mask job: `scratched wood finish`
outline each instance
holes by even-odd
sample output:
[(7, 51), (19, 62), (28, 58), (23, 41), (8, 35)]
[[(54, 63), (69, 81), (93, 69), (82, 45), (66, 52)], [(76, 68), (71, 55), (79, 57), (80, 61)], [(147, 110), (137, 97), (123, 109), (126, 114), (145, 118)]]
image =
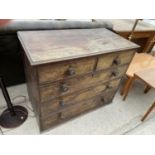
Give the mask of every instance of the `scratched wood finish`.
[(99, 95), (92, 98), (79, 103), (71, 106), (58, 113), (54, 113), (54, 114), (48, 117), (44, 118), (43, 117), (40, 121), (41, 123), (40, 125), (40, 129), (43, 131), (48, 129), (54, 126), (67, 121), (75, 117), (79, 116), (92, 110), (108, 104), (112, 101), (115, 93), (115, 91), (108, 91), (110, 92), (105, 92)]
[[(122, 52), (107, 54), (99, 57), (93, 57), (85, 59), (80, 59), (72, 61), (67, 61), (60, 63), (49, 64), (41, 66), (38, 67), (39, 83), (42, 84), (54, 81), (54, 80), (58, 80), (65, 79), (86, 73), (89, 73), (94, 71), (94, 69), (98, 70), (105, 69), (119, 65), (128, 64), (133, 56), (134, 51), (129, 51), (127, 52)], [(97, 65), (96, 67), (96, 63), (98, 61)]]
[(27, 85), (29, 94), (38, 122), (41, 132), (53, 126), (64, 122), (70, 119), (88, 111), (109, 103), (111, 102), (116, 92), (122, 77), (126, 71), (133, 54), (138, 50), (138, 46), (107, 30), (101, 29), (77, 30), (41, 31), (21, 32), (17, 33), (24, 51), (25, 69), (27, 80)]
[(96, 86), (88, 88), (77, 93), (74, 93), (70, 95), (59, 97), (56, 99), (52, 99), (54, 100), (47, 102), (41, 104), (43, 104), (41, 110), (41, 115), (45, 116), (49, 115), (54, 112), (62, 108), (64, 108), (73, 104), (86, 100), (95, 96), (102, 93), (107, 91), (114, 90), (118, 87), (120, 80), (121, 79), (117, 79), (115, 80), (114, 80), (109, 83), (102, 83), (96, 84)]
[(26, 56), (23, 53), (24, 60), (25, 72), (27, 84), (27, 88), (29, 97), (30, 100), (36, 116), (37, 118), (38, 123), (41, 123), (39, 122), (40, 116), (40, 112), (39, 97), (40, 99), (38, 86), (39, 87), (37, 83), (37, 72), (36, 68), (31, 66)]
[(66, 78), (74, 77), (74, 76), (82, 74), (91, 72), (93, 71), (96, 60), (95, 57), (91, 57), (91, 58), (76, 60), (67, 61), (59, 63), (50, 64), (44, 65), (38, 67), (39, 83), (43, 83), (50, 82), (57, 80), (63, 79)]
[(104, 28), (98, 28), (96, 29), (79, 29), (69, 30), (35, 31), (19, 31), (18, 33), (18, 37), (24, 49), (31, 64), (32, 65), (39, 65), (41, 64), (61, 61), (78, 58), (92, 56), (101, 54), (105, 54), (111, 52), (121, 51), (129, 49), (134, 49), (139, 47), (135, 44)]
[(80, 90), (85, 88), (90, 87), (97, 84), (98, 83), (106, 81), (113, 80), (113, 79), (122, 77), (122, 74), (123, 76), (127, 68), (127, 66), (125, 65), (120, 67), (114, 68), (113, 68), (107, 71), (108, 72), (103, 71), (99, 71), (92, 75), (92, 73), (88, 74), (89, 75), (84, 75), (80, 77), (70, 78), (72, 79), (63, 80), (59, 82), (55, 82), (54, 84), (50, 84), (45, 86), (41, 86), (40, 89), (40, 98), (41, 102), (55, 98), (55, 97), (64, 95), (76, 92)]
[(136, 51), (130, 51), (126, 52), (115, 53), (104, 55), (99, 57), (99, 61), (97, 66), (97, 70), (105, 69), (110, 67), (112, 66), (116, 66), (126, 64), (128, 64), (131, 60), (135, 52)]
[(74, 106), (68, 110), (62, 112), (60, 116), (60, 119), (66, 119), (71, 118), (80, 114), (84, 112), (92, 109), (99, 106), (107, 104), (110, 101), (112, 101), (113, 95), (114, 93), (111, 91), (108, 92), (112, 94), (110, 96), (109, 93), (107, 97), (106, 95), (107, 95), (106, 93), (99, 96), (98, 96), (97, 100), (99, 101), (97, 102), (96, 103), (93, 99), (93, 102), (91, 102), (92, 100), (84, 102), (85, 103), (78, 104)]

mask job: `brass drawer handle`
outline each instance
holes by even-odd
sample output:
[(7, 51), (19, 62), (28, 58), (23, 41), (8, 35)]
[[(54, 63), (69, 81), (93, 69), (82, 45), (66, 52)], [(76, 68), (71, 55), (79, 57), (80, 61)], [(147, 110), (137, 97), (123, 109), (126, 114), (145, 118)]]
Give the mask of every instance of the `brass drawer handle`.
[(120, 65), (121, 63), (121, 61), (119, 57), (117, 56), (113, 61), (113, 63), (111, 64), (116, 65)]
[(67, 92), (69, 90), (69, 86), (68, 88), (67, 84), (61, 84), (60, 86), (60, 90), (63, 92)]
[(72, 76), (76, 74), (75, 69), (71, 67), (68, 69), (68, 75)]
[(59, 104), (61, 107), (64, 107), (65, 105), (64, 101), (60, 101)]

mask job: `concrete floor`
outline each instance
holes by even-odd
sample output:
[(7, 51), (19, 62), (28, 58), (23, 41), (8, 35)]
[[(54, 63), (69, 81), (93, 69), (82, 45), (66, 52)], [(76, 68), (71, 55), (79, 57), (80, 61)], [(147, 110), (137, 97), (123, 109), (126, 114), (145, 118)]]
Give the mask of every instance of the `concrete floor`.
[[(148, 94), (144, 95), (143, 92), (144, 85), (138, 81), (136, 81), (132, 90), (131, 90), (127, 99), (124, 103), (118, 91), (112, 103), (111, 104), (96, 110), (74, 119), (67, 122), (41, 134), (58, 135), (69, 135), (73, 134), (100, 135), (133, 134), (155, 134), (155, 113), (153, 112), (144, 123), (141, 123), (140, 119), (149, 106), (154, 101), (154, 97), (155, 91), (151, 90)], [(8, 88), (11, 98), (14, 104), (20, 104), (26, 107), (29, 111), (29, 116), (25, 123), (19, 127), (14, 129), (5, 129), (0, 126), (0, 134), (13, 135), (25, 134), (23, 135), (32, 134), (40, 134), (38, 126), (30, 103), (28, 99), (27, 91), (25, 83), (24, 85), (20, 85)], [(3, 98), (1, 91), (0, 92), (0, 114), (5, 108), (5, 101)]]

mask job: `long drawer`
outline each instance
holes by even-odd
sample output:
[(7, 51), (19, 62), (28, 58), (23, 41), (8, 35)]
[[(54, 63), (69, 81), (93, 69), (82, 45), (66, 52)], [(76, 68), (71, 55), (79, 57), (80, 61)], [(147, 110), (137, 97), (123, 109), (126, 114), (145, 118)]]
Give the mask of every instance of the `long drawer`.
[(108, 83), (101, 83), (93, 87), (91, 87), (78, 93), (74, 93), (69, 95), (63, 96), (48, 102), (42, 103), (41, 106), (41, 115), (43, 116), (47, 116), (61, 109), (63, 109), (73, 104), (89, 99), (99, 94), (109, 91), (115, 90), (118, 86), (120, 82), (120, 79), (116, 79)]
[(53, 126), (68, 120), (84, 113), (104, 105), (111, 103), (114, 95), (115, 94), (115, 90), (113, 90), (111, 91), (105, 92), (101, 94), (90, 99), (86, 100), (82, 102), (71, 106), (67, 108), (60, 112), (54, 114), (50, 116), (45, 118), (41, 118), (40, 123), (41, 121), (40, 127), (41, 125), (41, 130), (45, 130), (50, 128), (53, 127)]
[(40, 86), (40, 98), (41, 102), (46, 102), (44, 101), (50, 100), (56, 97), (66, 95), (74, 92), (79, 91), (82, 89), (84, 89), (92, 86), (97, 84), (99, 82), (104, 82), (108, 80), (108, 81), (121, 77), (124, 73), (126, 71), (127, 67), (126, 65), (120, 67), (105, 71), (100, 71), (95, 73), (94, 75), (90, 74), (79, 77), (75, 77), (70, 79), (63, 80), (59, 82), (58, 82), (43, 86)]
[(38, 69), (38, 73), (39, 83), (41, 84), (68, 78), (73, 77), (74, 77), (77, 75), (85, 74), (94, 71), (94, 69), (97, 70), (105, 69), (120, 65), (127, 64), (130, 62), (133, 55), (134, 51), (129, 51), (125, 52), (122, 52), (106, 54), (102, 56), (96, 57), (92, 57), (79, 59), (66, 61), (64, 62), (54, 63), (38, 66), (37, 71)]

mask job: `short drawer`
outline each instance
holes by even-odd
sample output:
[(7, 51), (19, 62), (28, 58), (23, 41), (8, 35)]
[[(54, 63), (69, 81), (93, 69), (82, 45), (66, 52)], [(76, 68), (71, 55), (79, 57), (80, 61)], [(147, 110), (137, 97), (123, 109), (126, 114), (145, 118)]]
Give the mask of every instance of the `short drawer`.
[(100, 56), (98, 61), (97, 70), (105, 69), (108, 68), (121, 65), (128, 64), (131, 60), (135, 52), (136, 51), (126, 51), (124, 52), (112, 53)]
[(95, 57), (91, 57), (89, 58), (85, 58), (74, 60), (67, 61), (63, 62), (55, 63), (39, 66), (38, 67), (39, 83), (43, 83), (48, 82), (55, 81), (66, 78), (74, 77), (74, 76), (82, 74), (91, 72), (93, 71), (96, 60), (96, 58)]
[(97, 95), (102, 93), (111, 91), (116, 89), (118, 86), (120, 82), (120, 79), (116, 79), (118, 80), (114, 80), (108, 83), (101, 83), (95, 86), (88, 89), (82, 91), (78, 93), (76, 93), (69, 95), (60, 97), (51, 101), (47, 102), (41, 104), (41, 112), (42, 116), (44, 116), (52, 114), (52, 113), (65, 108), (76, 103), (89, 99)]
[(97, 72), (93, 75), (91, 74), (79, 77), (75, 77), (75, 78), (68, 79), (58, 82), (44, 86), (40, 86), (40, 96), (41, 102), (46, 102), (44, 101), (50, 100), (56, 97), (65, 95), (79, 91), (82, 89), (85, 89), (89, 87), (93, 86), (98, 83), (100, 82), (101, 83), (117, 78), (121, 77), (123, 75), (127, 68), (127, 66), (122, 66), (118, 68), (105, 71)]

